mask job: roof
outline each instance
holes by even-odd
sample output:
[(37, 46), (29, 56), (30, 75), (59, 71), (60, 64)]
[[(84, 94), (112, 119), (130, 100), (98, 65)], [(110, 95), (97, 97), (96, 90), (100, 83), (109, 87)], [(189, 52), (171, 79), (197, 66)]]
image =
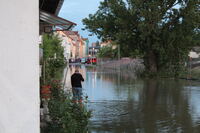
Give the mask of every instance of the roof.
[(62, 29), (60, 30), (70, 30), (77, 24), (70, 21), (57, 16), (46, 12), (41, 10), (40, 11), (40, 20), (44, 22), (47, 26), (56, 26), (60, 28)]
[(78, 31), (65, 31), (63, 32), (67, 35), (78, 35)]
[[(80, 36), (78, 32), (79, 31), (63, 31), (64, 34), (71, 39), (77, 43), (81, 42), (79, 43), (83, 44), (83, 40)], [(86, 37), (86, 39), (87, 39), (87, 38)], [(75, 43), (74, 42), (74, 44), (75, 44)]]
[(82, 38), (83, 42), (84, 41), (88, 40), (88, 38)]
[(53, 14), (58, 15), (59, 12), (61, 8), (64, 1), (65, 0), (39, 0), (39, 5), (40, 9), (49, 13)]

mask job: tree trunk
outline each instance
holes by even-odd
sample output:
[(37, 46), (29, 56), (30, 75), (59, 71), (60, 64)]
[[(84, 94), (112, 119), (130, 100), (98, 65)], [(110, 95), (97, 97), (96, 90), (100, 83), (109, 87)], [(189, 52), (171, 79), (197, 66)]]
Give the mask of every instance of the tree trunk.
[(157, 66), (157, 64), (156, 55), (154, 51), (151, 50), (147, 52), (149, 53), (146, 54), (146, 64), (145, 62), (148, 71), (151, 73), (156, 73), (158, 69)]

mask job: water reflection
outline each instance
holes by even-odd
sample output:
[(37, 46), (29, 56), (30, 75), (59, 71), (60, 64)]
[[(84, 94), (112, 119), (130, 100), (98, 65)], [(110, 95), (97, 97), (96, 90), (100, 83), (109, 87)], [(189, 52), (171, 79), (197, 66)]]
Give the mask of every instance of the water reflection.
[(128, 76), (124, 73), (121, 73), (113, 71), (108, 71), (100, 70), (96, 68), (89, 68), (81, 67), (83, 74), (86, 80), (83, 85), (84, 90), (85, 94), (89, 96), (89, 101), (88, 108), (93, 109), (93, 116), (91, 119), (90, 130), (91, 128), (91, 133), (129, 133), (140, 132), (151, 133), (162, 132), (166, 133), (177, 132), (177, 133), (186, 132), (191, 133), (200, 132), (200, 88), (198, 82), (189, 82), (184, 80), (164, 79), (135, 79), (134, 77)]

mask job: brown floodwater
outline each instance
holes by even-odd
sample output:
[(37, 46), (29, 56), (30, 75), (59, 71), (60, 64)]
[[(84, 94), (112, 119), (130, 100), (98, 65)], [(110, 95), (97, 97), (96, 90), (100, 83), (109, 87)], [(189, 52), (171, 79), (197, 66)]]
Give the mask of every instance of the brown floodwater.
[(138, 79), (131, 76), (131, 73), (122, 73), (109, 70), (99, 70), (95, 67), (89, 68), (82, 66), (81, 71), (86, 81), (83, 83), (84, 95), (88, 95), (88, 101), (87, 108), (92, 110), (92, 117), (90, 121), (89, 127), (90, 133), (184, 133), (200, 133), (200, 82), (189, 81), (185, 80), (165, 79)]

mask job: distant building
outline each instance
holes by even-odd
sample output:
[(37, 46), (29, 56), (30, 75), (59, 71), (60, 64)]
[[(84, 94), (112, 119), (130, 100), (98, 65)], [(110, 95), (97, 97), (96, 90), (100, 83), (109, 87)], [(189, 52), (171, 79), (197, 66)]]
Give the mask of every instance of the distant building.
[(200, 54), (196, 53), (198, 52), (190, 51), (189, 53), (189, 57), (194, 58), (199, 58)]
[(63, 31), (57, 31), (57, 33), (59, 37), (62, 41), (62, 45), (64, 48), (64, 56), (67, 62), (70, 58), (71, 52), (71, 50), (70, 50), (72, 46), (70, 45), (72, 45), (72, 41), (70, 40), (66, 34), (65, 35)]
[(103, 42), (100, 43), (100, 47), (109, 46), (113, 45), (111, 43), (113, 42), (110, 40)]
[(100, 48), (100, 46), (93, 46), (95, 47), (92, 46), (90, 47), (89, 48), (89, 56), (93, 56), (92, 57), (96, 56)]
[(196, 46), (197, 47), (193, 47), (191, 51), (189, 53), (189, 57), (194, 58), (199, 58), (200, 56), (200, 47)]
[(88, 38), (82, 38), (82, 39), (84, 43), (83, 53), (83, 57), (87, 57), (89, 52), (89, 42)]
[(117, 47), (117, 45), (114, 45), (112, 41), (110, 40), (103, 42), (100, 43), (100, 47), (111, 46), (112, 46), (112, 49), (116, 49)]
[(96, 43), (92, 43), (92, 47), (96, 47), (97, 46)]
[(86, 55), (86, 51), (87, 39), (83, 38), (79, 35), (78, 31), (58, 31), (59, 36), (63, 39), (63, 46), (65, 46), (65, 49), (66, 59), (71, 59), (73, 60), (87, 56)]

